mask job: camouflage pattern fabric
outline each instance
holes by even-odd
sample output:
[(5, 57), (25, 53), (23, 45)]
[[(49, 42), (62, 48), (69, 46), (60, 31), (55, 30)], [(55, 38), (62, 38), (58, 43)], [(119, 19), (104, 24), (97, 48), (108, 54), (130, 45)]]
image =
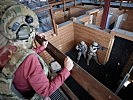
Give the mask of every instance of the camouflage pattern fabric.
[[(0, 71), (0, 100), (18, 100), (22, 99), (23, 100), (23, 97), (19, 98), (18, 95), (17, 95), (13, 92), (11, 88), (13, 77), (14, 72), (16, 71), (19, 66), (25, 59), (28, 55), (35, 53), (37, 55), (40, 62), (43, 67), (44, 71), (45, 70), (44, 72), (47, 76), (49, 71), (48, 66), (39, 55), (38, 55), (31, 49), (28, 50), (19, 50), (15, 52), (12, 56), (12, 57), (3, 69), (1, 73)], [(43, 100), (42, 97), (36, 94), (35, 93), (35, 97), (34, 97), (30, 100)]]

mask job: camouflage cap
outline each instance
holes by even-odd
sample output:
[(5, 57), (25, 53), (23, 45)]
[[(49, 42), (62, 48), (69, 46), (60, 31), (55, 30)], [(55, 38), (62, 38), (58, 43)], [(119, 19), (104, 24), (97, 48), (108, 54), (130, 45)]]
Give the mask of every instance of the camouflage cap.
[[(4, 44), (1, 43), (4, 41), (4, 38), (6, 42), (11, 39), (16, 39), (16, 33), (22, 24), (23, 25), (32, 26), (35, 30), (35, 28), (39, 28), (39, 24), (37, 15), (31, 10), (25, 6), (21, 4), (15, 3), (11, 0), (3, 0), (4, 1), (0, 1), (0, 12), (2, 15), (0, 17), (0, 38), (3, 38), (3, 41), (0, 40), (0, 48), (2, 45), (6, 45), (6, 43)], [(5, 38), (2, 37), (4, 36)], [(6, 2), (8, 1), (8, 3)]]

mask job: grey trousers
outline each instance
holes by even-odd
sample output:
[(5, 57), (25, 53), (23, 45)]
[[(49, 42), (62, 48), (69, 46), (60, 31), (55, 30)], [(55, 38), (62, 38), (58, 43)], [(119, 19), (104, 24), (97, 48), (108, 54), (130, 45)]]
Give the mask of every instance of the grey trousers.
[(86, 60), (86, 52), (78, 52), (77, 62), (79, 62), (80, 59), (82, 54), (83, 54), (83, 55)]
[(87, 64), (89, 66), (91, 58), (93, 58), (96, 62), (96, 63), (100, 65), (98, 58), (96, 53), (91, 54), (89, 53), (88, 52)]

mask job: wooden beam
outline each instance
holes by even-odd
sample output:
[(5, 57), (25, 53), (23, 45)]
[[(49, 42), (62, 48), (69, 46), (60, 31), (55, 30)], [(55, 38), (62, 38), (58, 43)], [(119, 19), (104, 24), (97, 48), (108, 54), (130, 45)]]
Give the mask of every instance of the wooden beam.
[(57, 34), (57, 26), (55, 20), (55, 19), (52, 8), (51, 6), (50, 13), (52, 22), (54, 33)]
[[(60, 11), (64, 9), (65, 8), (59, 8), (55, 10), (52, 12)], [(66, 9), (69, 8), (76, 7), (73, 5), (69, 5), (71, 6), (67, 6), (65, 7)], [(79, 2), (76, 6), (79, 4), (80, 4)]]
[[(89, 5), (100, 6), (101, 7), (105, 5), (103, 4), (99, 5), (101, 4), (92, 3), (88, 3), (82, 2), (83, 5)], [(133, 10), (133, 7), (123, 6), (121, 6), (121, 9), (128, 9)], [(118, 5), (110, 5), (110, 7), (116, 8), (120, 8), (120, 6)]]
[(50, 6), (54, 6), (59, 5), (63, 3), (62, 1), (58, 1), (60, 2), (50, 3)]
[(70, 2), (74, 2), (74, 0), (63, 0), (58, 2), (52, 3), (49, 5), (54, 6), (62, 4), (65, 2), (66, 3)]
[(42, 12), (46, 10), (50, 10), (52, 8), (48, 7), (42, 7), (34, 10), (32, 10), (36, 13)]
[[(71, 71), (71, 75), (75, 81), (85, 89), (94, 99), (99, 100), (119, 100), (121, 99), (117, 96), (103, 85), (92, 76), (77, 64), (74, 61), (74, 66), (72, 70)], [(47, 52), (57, 61), (63, 66), (65, 64), (63, 63), (65, 58), (66, 58), (66, 55), (65, 55), (51, 44), (52, 43), (48, 43), (48, 45), (46, 49)], [(40, 36), (36, 36), (36, 40), (37, 40), (39, 44), (42, 44), (43, 41), (47, 41), (43, 38), (38, 37)]]
[[(128, 60), (124, 68), (123, 69), (121, 76), (124, 77), (125, 77), (125, 76), (131, 68), (133, 64), (133, 52), (132, 52), (129, 58), (128, 59)], [(131, 78), (133, 81), (133, 74), (132, 72), (130, 76)]]
[(133, 36), (131, 36), (132, 34), (133, 33), (122, 29), (113, 29), (112, 31), (111, 29), (111, 34), (113, 34), (115, 36), (123, 38), (127, 40), (133, 41)]
[(109, 9), (110, 5), (110, 0), (104, 0), (105, 4), (104, 5), (104, 9), (102, 17), (101, 24), (100, 26), (102, 30), (105, 29), (108, 16)]
[(68, 86), (64, 83), (62, 86), (61, 86), (64, 91), (68, 94), (71, 99), (72, 100), (79, 100), (76, 95), (72, 92)]

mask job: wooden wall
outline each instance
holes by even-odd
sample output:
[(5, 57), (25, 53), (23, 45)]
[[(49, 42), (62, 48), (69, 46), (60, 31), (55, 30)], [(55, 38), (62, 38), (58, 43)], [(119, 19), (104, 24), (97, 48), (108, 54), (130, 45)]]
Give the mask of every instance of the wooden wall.
[[(101, 51), (101, 49), (98, 53), (100, 60), (101, 63), (106, 63), (108, 61), (112, 47), (114, 41), (114, 37), (110, 34), (104, 31), (100, 30), (98, 30), (88, 27), (78, 24), (74, 23), (74, 25), (73, 27), (73, 23), (69, 23), (71, 24), (66, 24), (66, 25), (59, 28), (58, 29), (58, 34), (57, 36), (53, 36), (51, 35), (51, 31), (50, 31), (46, 33), (47, 37), (48, 42), (49, 41), (60, 50), (65, 53), (66, 52), (70, 51), (73, 47), (74, 48), (77, 43), (82, 40), (86, 41), (88, 44), (89, 45), (92, 41), (96, 41), (102, 45), (103, 46), (109, 49), (105, 51)], [(64, 13), (60, 11), (58, 12), (57, 12), (54, 14), (58, 17), (56, 17), (56, 21), (61, 22), (63, 21), (62, 14)], [(85, 22), (89, 19), (89, 15), (86, 14), (84, 17), (79, 19), (80, 21)], [(48, 55), (50, 54), (45, 54), (47, 55), (43, 55), (46, 59), (48, 63), (54, 59)], [(101, 10), (97, 15), (98, 19), (97, 23), (98, 25), (100, 24), (100, 20), (102, 12)], [(71, 10), (69, 11), (73, 12), (75, 11), (75, 9), (78, 9), (77, 11), (78, 11), (82, 8), (74, 8), (73, 11)], [(75, 44), (74, 42), (75, 40)], [(58, 16), (59, 15), (61, 16)]]
[(87, 9), (83, 7), (79, 7), (81, 6), (73, 8), (70, 9), (70, 13), (71, 17), (77, 17), (82, 15), (85, 14), (88, 9)]
[(102, 17), (103, 11), (104, 10), (100, 10), (97, 14), (95, 18), (96, 18), (96, 20), (95, 23), (96, 21), (95, 25), (100, 26)]
[(133, 32), (125, 31), (127, 30), (117, 29), (113, 29), (111, 32), (112, 35), (123, 38), (127, 40), (133, 41)]
[(90, 28), (92, 27), (87, 27), (83, 25), (75, 23), (74, 24), (74, 31), (75, 35), (74, 36), (75, 40), (75, 44), (76, 44), (83, 40), (84, 41), (88, 44), (86, 45), (89, 45), (93, 42), (91, 41), (95, 41), (97, 42), (101, 45), (106, 48), (108, 48), (108, 49), (103, 51), (101, 50), (98, 51), (98, 53), (99, 61), (104, 64), (105, 63), (107, 62), (112, 48), (112, 46), (114, 42), (114, 37), (110, 34), (104, 31), (98, 29)]
[[(99, 61), (103, 64), (107, 62), (109, 58), (111, 50), (112, 50), (113, 42), (114, 44), (114, 39), (113, 35), (110, 34), (106, 32), (99, 29), (94, 29), (90, 27), (85, 26), (80, 24), (74, 23), (70, 23), (66, 25), (59, 28), (58, 29), (58, 35), (56, 36), (51, 35), (51, 31), (50, 31), (44, 34), (46, 34), (46, 39), (51, 43), (57, 48), (64, 53), (68, 52), (69, 51), (75, 47), (77, 43), (78, 43), (82, 40), (86, 42), (88, 46), (89, 45), (90, 45), (92, 41), (96, 41), (97, 42), (104, 47), (108, 49), (103, 51), (101, 50), (99, 50), (98, 53)], [(44, 53), (42, 53), (42, 55), (46, 62), (49, 63), (53, 60), (55, 60), (46, 52)]]
[[(46, 34), (46, 39), (62, 52), (65, 53), (71, 50), (74, 46), (74, 34), (73, 23), (72, 22), (68, 24), (66, 24), (66, 25), (59, 28), (58, 28), (57, 32), (58, 30), (58, 35), (56, 36), (51, 35), (52, 32), (50, 31), (44, 34)], [(44, 58), (47, 63), (49, 63), (54, 59), (46, 52), (44, 53), (42, 53), (43, 58)]]
[[(70, 10), (70, 14), (69, 12), (70, 16), (69, 15), (70, 19), (72, 17), (77, 17), (85, 14), (86, 12), (86, 11), (90, 10), (94, 8), (98, 8), (95, 6), (89, 6), (91, 7), (87, 6), (78, 6), (74, 7), (71, 7)], [(59, 10), (61, 11), (57, 11), (54, 13), (56, 24), (60, 24), (66, 21), (64, 18), (64, 14), (63, 10)]]
[[(78, 43), (82, 40), (86, 42), (89, 46), (90, 45), (92, 41), (96, 41), (101, 45), (106, 48), (108, 48), (108, 49), (103, 51), (101, 50), (98, 51), (98, 53), (99, 61), (103, 64), (107, 62), (109, 58), (110, 54), (114, 41), (114, 37), (110, 34), (106, 32), (101, 30), (97, 30), (86, 26), (75, 23), (70, 23), (66, 25), (59, 28), (58, 29), (58, 35), (56, 36), (51, 35), (52, 32), (50, 31), (44, 34), (46, 34), (46, 39), (62, 52), (65, 53), (69, 51), (75, 47), (77, 43)], [(55, 60), (46, 52), (45, 52), (41, 54), (47, 63), (49, 63), (53, 60)]]
[(121, 29), (127, 30), (128, 31), (133, 32), (133, 10), (125, 10), (125, 13), (128, 14), (127, 20), (123, 22), (122, 27), (121, 25)]
[(60, 24), (64, 22), (64, 14), (63, 10), (59, 10), (61, 11), (57, 11), (54, 13), (55, 19), (56, 24)]

